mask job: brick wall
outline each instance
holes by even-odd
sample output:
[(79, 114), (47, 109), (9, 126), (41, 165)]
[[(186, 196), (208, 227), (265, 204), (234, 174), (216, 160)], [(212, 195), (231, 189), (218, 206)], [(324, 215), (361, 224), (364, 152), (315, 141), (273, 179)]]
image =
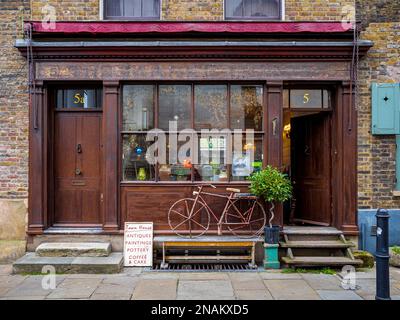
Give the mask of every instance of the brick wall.
[[(377, 82), (381, 83), (390, 82), (400, 82), (400, 22), (393, 22), (377, 23), (373, 22), (366, 25), (365, 29), (362, 33), (362, 38), (374, 41), (374, 47), (371, 48), (366, 58), (361, 61), (359, 77), (360, 81), (359, 126), (359, 140), (358, 169), (359, 206), (361, 209), (366, 208), (375, 208), (379, 207), (396, 208), (400, 207), (400, 198), (392, 195), (395, 182), (395, 155), (396, 149), (394, 136), (374, 136), (370, 134), (371, 124), (371, 82)], [(399, 14), (396, 18), (400, 21)]]
[(1, 32), (0, 39), (0, 198), (23, 198), (27, 196), (28, 162), (28, 106), (27, 83), (27, 72), (25, 60), (13, 46), (17, 36), (21, 39), (22, 27), (22, 19), (29, 16), (29, 0), (22, 0), (18, 1), (0, 1), (0, 28)]
[(346, 16), (346, 10), (343, 9), (347, 6), (350, 6), (354, 8), (355, 5), (354, 0), (338, 0), (334, 1), (330, 0), (286, 0), (285, 2), (286, 20), (305, 21), (324, 20), (335, 21), (339, 21)]
[[(162, 0), (162, 7), (161, 20), (224, 20), (224, 4), (223, 0)], [(342, 19), (343, 15), (343, 8), (348, 5), (354, 6), (354, 0), (286, 0), (285, 3), (285, 20), (322, 20), (337, 21)], [(100, 6), (104, 1), (99, 0), (32, 0), (32, 18), (39, 21), (44, 15), (42, 11), (43, 6), (48, 3), (56, 9), (57, 20), (99, 20)]]
[(47, 4), (55, 8), (56, 16), (56, 20), (99, 20), (99, 6), (100, 0), (32, 0), (32, 19), (36, 20), (40, 20), (47, 14), (42, 12), (43, 7)]

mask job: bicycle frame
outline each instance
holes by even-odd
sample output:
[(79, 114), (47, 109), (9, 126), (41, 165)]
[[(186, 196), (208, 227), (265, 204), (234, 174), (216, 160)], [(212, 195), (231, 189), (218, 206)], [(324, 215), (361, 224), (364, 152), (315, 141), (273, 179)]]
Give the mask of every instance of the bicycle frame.
[[(195, 202), (190, 211), (189, 220), (199, 211), (193, 212), (199, 200), (202, 203), (213, 217), (216, 222), (217, 220), (218, 231), (218, 235), (222, 235), (222, 230), (223, 220), (228, 212), (227, 211), (230, 205), (232, 205), (237, 213), (240, 215), (240, 219), (244, 222), (234, 223), (229, 223), (229, 225), (243, 225), (248, 224), (253, 214), (254, 208), (257, 201), (253, 201), (253, 206), (243, 214), (236, 206), (233, 200), (240, 200), (237, 197), (236, 199), (232, 196), (236, 193), (232, 191), (229, 196), (212, 193), (202, 191), (204, 185), (198, 186), (199, 190), (192, 193), (197, 196), (194, 199)], [(222, 198), (227, 199), (225, 206), (219, 219), (216, 214), (211, 208), (202, 196), (203, 195), (208, 195), (214, 197)], [(243, 215), (250, 211), (250, 213), (246, 219)]]

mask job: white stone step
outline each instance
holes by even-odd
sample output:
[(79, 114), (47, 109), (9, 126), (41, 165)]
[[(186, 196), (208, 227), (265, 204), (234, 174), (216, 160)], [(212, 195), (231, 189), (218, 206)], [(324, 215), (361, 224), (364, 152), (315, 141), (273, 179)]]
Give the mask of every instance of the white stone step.
[(345, 242), (347, 243), (337, 240), (338, 241), (330, 240), (318, 240), (310, 241), (304, 240), (300, 240), (298, 241), (294, 241), (280, 242), (280, 246), (283, 248), (309, 248), (313, 249), (336, 248), (340, 249), (343, 248), (349, 248), (354, 247), (354, 244), (350, 242)]
[(36, 255), (42, 257), (106, 257), (110, 255), (111, 251), (111, 244), (107, 242), (49, 242), (40, 244), (36, 249)]
[(32, 252), (31, 252), (16, 261), (13, 265), (13, 272), (19, 274), (23, 273), (29, 274), (33, 273), (35, 274), (43, 272), (43, 266), (50, 266), (54, 267), (56, 273), (71, 274), (75, 273), (92, 274), (102, 274), (119, 273), (123, 267), (123, 254), (114, 252), (105, 257), (41, 257)]
[(326, 227), (306, 226), (308, 227), (300, 226), (285, 226), (283, 229), (283, 233), (287, 235), (335, 235), (339, 235), (343, 234), (343, 232), (335, 228), (331, 227)]

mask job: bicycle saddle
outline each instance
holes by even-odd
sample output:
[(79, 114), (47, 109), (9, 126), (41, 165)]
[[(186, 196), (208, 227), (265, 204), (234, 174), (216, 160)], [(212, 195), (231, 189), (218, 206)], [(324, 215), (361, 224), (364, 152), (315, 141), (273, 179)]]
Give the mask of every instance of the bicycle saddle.
[(232, 188), (226, 188), (226, 190), (232, 192), (236, 193), (240, 193), (240, 189)]

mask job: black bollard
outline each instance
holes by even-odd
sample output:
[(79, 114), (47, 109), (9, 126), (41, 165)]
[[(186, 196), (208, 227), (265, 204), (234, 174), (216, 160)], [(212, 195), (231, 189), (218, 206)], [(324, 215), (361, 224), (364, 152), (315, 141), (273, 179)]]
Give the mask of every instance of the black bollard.
[(376, 216), (377, 218), (377, 230), (376, 253), (375, 255), (376, 259), (376, 300), (391, 300), (390, 295), (389, 263), (389, 212), (385, 209), (378, 209)]

